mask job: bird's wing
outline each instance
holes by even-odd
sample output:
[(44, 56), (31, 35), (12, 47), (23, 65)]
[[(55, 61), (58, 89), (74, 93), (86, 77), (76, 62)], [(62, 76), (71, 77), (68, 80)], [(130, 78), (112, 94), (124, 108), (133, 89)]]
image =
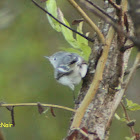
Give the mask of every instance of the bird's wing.
[(74, 70), (71, 70), (69, 66), (63, 65), (61, 65), (58, 67), (57, 68), (55, 71), (55, 76), (56, 80), (58, 80), (63, 76), (71, 74), (73, 71)]
[(78, 56), (70, 54), (66, 56), (63, 58), (63, 64), (68, 65), (68, 66), (74, 64), (78, 61)]

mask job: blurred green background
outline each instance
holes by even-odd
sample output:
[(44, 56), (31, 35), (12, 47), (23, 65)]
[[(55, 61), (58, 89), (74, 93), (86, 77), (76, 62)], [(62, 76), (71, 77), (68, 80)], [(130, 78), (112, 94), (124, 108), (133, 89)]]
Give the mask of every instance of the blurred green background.
[[(69, 45), (64, 39), (62, 35), (53, 30), (49, 24), (45, 14), (39, 9), (29, 0), (6, 0), (8, 1), (1, 0), (0, 3), (0, 102), (13, 103), (21, 103), (36, 102), (56, 104), (73, 108), (74, 105), (73, 100), (72, 91), (68, 87), (62, 86), (56, 82), (53, 76), (53, 69), (50, 64), (43, 56), (52, 54), (60, 50), (60, 47), (68, 47)], [(66, 136), (67, 130), (69, 126), (70, 118), (72, 114), (70, 112), (58, 109), (53, 109), (57, 117), (53, 117), (49, 110), (47, 113), (39, 115), (37, 107), (15, 107), (15, 118), (16, 126), (11, 128), (1, 128), (7, 140), (28, 140), (32, 139), (37, 140), (60, 140)], [(116, 140), (120, 139), (123, 140), (125, 136), (130, 136), (130, 132), (128, 127), (124, 123), (117, 121), (119, 120), (114, 119), (111, 129), (111, 133), (110, 140)], [(140, 104), (140, 71), (137, 72), (127, 91), (128, 98)], [(58, 3), (69, 22), (80, 17), (75, 10), (71, 7), (67, 1), (57, 1)], [(4, 122), (8, 123), (11, 122), (10, 112), (5, 108), (0, 108), (0, 122)], [(136, 131), (140, 131), (140, 112), (131, 112), (130, 117), (137, 120), (135, 127)], [(135, 50), (131, 57), (131, 61), (135, 58)], [(79, 87), (77, 87), (75, 92), (78, 92)], [(118, 112), (121, 112), (121, 109), (118, 109)], [(87, 29), (91, 30), (89, 27)]]

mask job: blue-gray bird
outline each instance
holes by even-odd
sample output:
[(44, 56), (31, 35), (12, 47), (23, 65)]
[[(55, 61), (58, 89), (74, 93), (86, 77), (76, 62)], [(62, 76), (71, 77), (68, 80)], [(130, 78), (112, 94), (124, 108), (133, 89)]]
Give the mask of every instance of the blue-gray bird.
[(45, 58), (46, 58), (50, 61), (54, 68), (54, 75), (56, 80), (60, 83), (64, 85), (69, 86), (73, 91), (75, 86), (75, 85), (79, 84), (82, 78), (85, 77), (85, 76), (87, 72), (88, 65), (87, 64), (82, 57), (75, 53), (72, 53), (60, 51), (61, 52), (58, 52), (49, 57), (45, 56)]

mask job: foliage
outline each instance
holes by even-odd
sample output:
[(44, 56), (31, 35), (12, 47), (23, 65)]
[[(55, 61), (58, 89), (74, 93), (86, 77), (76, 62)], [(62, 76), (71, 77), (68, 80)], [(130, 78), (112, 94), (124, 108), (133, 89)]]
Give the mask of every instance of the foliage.
[(136, 103), (134, 103), (130, 100), (126, 99), (126, 109), (130, 111), (135, 111), (140, 110), (140, 105)]
[[(135, 111), (140, 110), (140, 105), (136, 103), (134, 103), (130, 100), (126, 98), (126, 102), (125, 109), (131, 111)], [(120, 121), (125, 122), (129, 123), (128, 122), (128, 120), (127, 122), (124, 112), (121, 118), (116, 112), (115, 114), (115, 118)], [(134, 122), (136, 121), (134, 120), (130, 120)]]
[[(80, 55), (86, 60), (88, 60), (91, 50), (89, 46), (88, 45), (88, 41), (84, 38), (77, 34), (76, 35), (76, 40), (73, 36), (73, 32), (62, 25), (47, 15), (49, 22), (53, 29), (54, 29), (58, 32), (61, 32), (63, 35), (65, 39), (71, 46), (70, 48), (60, 48), (66, 51), (72, 52), (76, 53)], [(48, 11), (49, 12), (55, 17), (59, 19), (62, 22), (69, 27), (70, 27), (70, 26), (69, 22), (65, 19), (61, 10), (57, 7), (56, 2), (55, 0), (49, 0), (47, 1), (46, 2), (46, 7)], [(83, 22), (82, 22), (78, 24), (77, 30), (78, 32), (83, 33), (82, 30)]]
[(123, 117), (120, 117), (116, 112), (115, 115), (114, 115), (117, 120), (124, 122), (126, 122), (126, 119), (123, 113)]
[(135, 140), (135, 136), (131, 137), (132, 138), (128, 137), (125, 137), (126, 140)]
[[(116, 115), (114, 115), (117, 120), (121, 121), (126, 123), (128, 127), (134, 126), (136, 120), (130, 120), (130, 119), (127, 113), (127, 109), (129, 111), (136, 111), (140, 110), (140, 105), (136, 103), (134, 103), (130, 100), (126, 98), (125, 99), (126, 102), (124, 107), (122, 108), (125, 108), (125, 115), (124, 112), (121, 118), (117, 113), (114, 114)], [(125, 137), (126, 140), (135, 140), (135, 136), (131, 137)]]

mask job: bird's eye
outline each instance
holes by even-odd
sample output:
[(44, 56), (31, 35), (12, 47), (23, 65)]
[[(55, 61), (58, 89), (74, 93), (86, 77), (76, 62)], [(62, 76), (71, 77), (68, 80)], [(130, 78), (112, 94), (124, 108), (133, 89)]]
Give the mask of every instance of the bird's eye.
[(55, 60), (56, 60), (55, 56), (54, 59)]

